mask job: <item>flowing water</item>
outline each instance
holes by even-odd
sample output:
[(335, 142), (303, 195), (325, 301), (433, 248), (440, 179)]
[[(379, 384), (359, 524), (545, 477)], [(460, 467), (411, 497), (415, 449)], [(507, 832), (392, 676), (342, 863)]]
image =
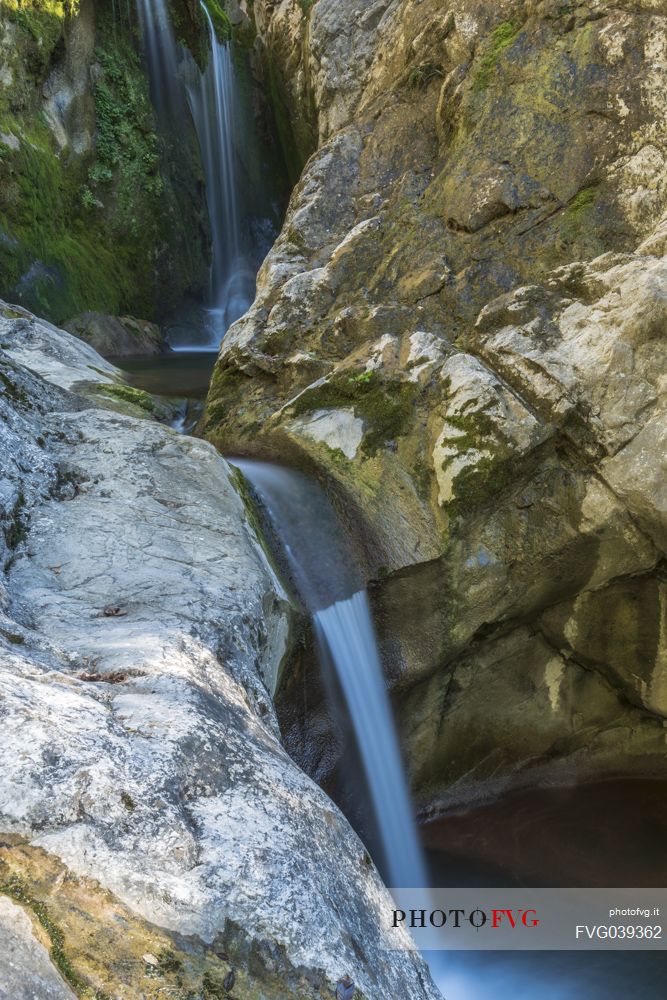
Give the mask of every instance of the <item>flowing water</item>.
[[(354, 550), (330, 501), (314, 481), (298, 473), (262, 463), (232, 460), (251, 484), (286, 579), (312, 618), (324, 670), (331, 670), (342, 693), (362, 759), (370, 801), (377, 820), (387, 881), (396, 887), (426, 887), (430, 881), (415, 824), (375, 636), (370, 609)], [(208, 324), (185, 324), (172, 343), (191, 349), (209, 350), (218, 345), (229, 325), (247, 309), (253, 297), (256, 266), (243, 210), (242, 144), (251, 125), (242, 114), (230, 47), (218, 40), (209, 13), (202, 4), (209, 34), (210, 57), (202, 74), (190, 55), (176, 43), (164, 0), (137, 0), (154, 102), (160, 118), (178, 133), (179, 115), (191, 113), (201, 150), (213, 247)], [(663, 996), (664, 967), (658, 955), (525, 954), (451, 953), (428, 956), (434, 978), (448, 1000), (510, 1000), (518, 995), (556, 1000), (594, 1000), (633, 995), (649, 1000)], [(138, 383), (155, 375), (148, 370), (133, 372)], [(199, 364), (190, 359), (195, 379), (199, 378)]]
[[(477, 886), (526, 884), (511, 871), (488, 863), (480, 851), (466, 863), (454, 857), (445, 873), (433, 853), (426, 864), (409, 797), (369, 607), (354, 552), (335, 509), (318, 484), (300, 473), (264, 463), (232, 460), (250, 483), (274, 544), (283, 550), (283, 568), (301, 602), (311, 614), (324, 670), (332, 669), (342, 692), (364, 767), (367, 791), (378, 823), (385, 880), (394, 887), (427, 887), (432, 884)], [(616, 1000), (634, 995), (650, 1000), (664, 997), (665, 954), (650, 953), (598, 954), (584, 952), (518, 953), (426, 952), (433, 979), (447, 1000), (514, 1000), (518, 996), (548, 1000)], [(476, 840), (485, 842), (486, 827), (482, 826)], [(538, 884), (551, 884), (543, 871)], [(545, 842), (536, 831), (536, 844)], [(548, 856), (542, 867), (549, 869)]]
[(151, 87), (151, 99), (163, 126), (169, 128), (174, 126), (183, 109), (183, 93), (180, 81), (179, 67), (181, 60), (181, 51), (175, 40), (170, 17), (165, 0), (136, 0), (143, 45), (148, 68)]
[(209, 31), (210, 57), (205, 72), (191, 75), (186, 90), (201, 150), (206, 183), (206, 194), (212, 234), (213, 254), (211, 273), (211, 312), (213, 341), (219, 344), (230, 325), (249, 308), (255, 294), (255, 270), (244, 249), (239, 210), (240, 188), (236, 158), (235, 138), (242, 130), (239, 99), (230, 46), (219, 41), (206, 6), (201, 3)]
[(236, 463), (252, 486), (282, 548), (292, 585), (311, 616), (322, 659), (334, 671), (353, 727), (380, 836), (387, 880), (393, 887), (419, 887), (428, 885), (426, 869), (413, 815), (375, 635), (370, 609), (353, 548), (331, 503), (317, 483), (302, 474), (265, 463), (242, 461)]
[(206, 197), (212, 241), (212, 257), (207, 322), (201, 326), (194, 326), (171, 345), (177, 350), (211, 350), (217, 348), (230, 325), (246, 311), (254, 298), (256, 273), (262, 257), (272, 241), (274, 233), (270, 219), (249, 219), (248, 202), (263, 200), (260, 191), (248, 191), (249, 160), (253, 157), (253, 122), (250, 114), (244, 111), (233, 62), (231, 44), (219, 40), (211, 17), (204, 3), (200, 3), (208, 34), (209, 52), (206, 68), (201, 71), (189, 51), (176, 42), (166, 0), (137, 0), (144, 50), (150, 78), (152, 99), (162, 125), (176, 135), (183, 131), (183, 116), (190, 112), (200, 149), (205, 179)]
[(355, 732), (381, 838), (388, 879), (392, 886), (405, 888), (428, 886), (428, 880), (422, 850), (418, 839), (383, 673), (366, 592), (362, 591), (314, 614), (314, 626), (320, 647), (326, 650), (340, 683)]

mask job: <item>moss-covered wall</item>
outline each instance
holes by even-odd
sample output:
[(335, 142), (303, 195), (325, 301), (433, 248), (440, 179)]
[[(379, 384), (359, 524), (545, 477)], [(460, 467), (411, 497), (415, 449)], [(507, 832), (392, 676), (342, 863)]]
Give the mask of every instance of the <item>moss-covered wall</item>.
[(203, 288), (207, 279), (208, 235), (200, 166), (194, 134), (186, 122), (183, 134), (169, 139), (158, 133), (142, 61), (135, 7), (97, 0), (0, 0), (0, 296), (17, 301), (58, 323), (88, 308), (112, 313), (131, 312), (147, 318), (160, 317), (187, 292)]

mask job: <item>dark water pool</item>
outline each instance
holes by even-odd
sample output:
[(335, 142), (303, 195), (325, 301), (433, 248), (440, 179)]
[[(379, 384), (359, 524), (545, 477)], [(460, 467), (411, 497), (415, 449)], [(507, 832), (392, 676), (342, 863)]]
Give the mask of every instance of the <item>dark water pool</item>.
[[(427, 850), (433, 883), (443, 886), (641, 887), (667, 886), (667, 782), (648, 779), (626, 779), (570, 788), (534, 789), (510, 795), (489, 806), (464, 811), (421, 828)], [(636, 1000), (667, 1000), (667, 952), (577, 952), (450, 952), (429, 955), (433, 973), (446, 1000)]]
[(122, 358), (109, 360), (126, 373), (131, 384), (135, 387), (156, 395), (198, 400), (203, 400), (206, 396), (218, 352), (194, 352), (178, 351), (152, 358)]
[(482, 952), (443, 952), (426, 956), (429, 960), (434, 978), (446, 1000), (664, 1000), (667, 996), (667, 962), (665, 953), (642, 952), (637, 954), (561, 952), (510, 953)]

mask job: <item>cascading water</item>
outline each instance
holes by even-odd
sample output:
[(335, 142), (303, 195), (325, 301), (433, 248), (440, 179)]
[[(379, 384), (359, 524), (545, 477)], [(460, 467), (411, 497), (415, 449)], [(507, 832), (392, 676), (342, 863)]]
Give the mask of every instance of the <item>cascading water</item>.
[(137, 7), (143, 43), (149, 74), (152, 102), (163, 125), (169, 126), (178, 120), (178, 116), (185, 109), (179, 75), (179, 67), (181, 60), (181, 51), (175, 40), (169, 14), (165, 0), (137, 0)]
[(230, 325), (248, 309), (254, 297), (255, 287), (254, 271), (244, 252), (238, 207), (240, 198), (234, 138), (239, 129), (239, 106), (236, 82), (229, 45), (219, 41), (207, 7), (201, 3), (207, 23), (210, 42), (210, 57), (206, 70), (186, 86), (188, 98), (201, 150), (206, 182), (206, 194), (213, 241), (213, 258), (211, 272), (211, 310), (214, 338), (219, 343)]
[(253, 488), (284, 551), (289, 575), (301, 600), (311, 614), (322, 657), (331, 664), (343, 694), (359, 748), (381, 840), (387, 879), (393, 887), (415, 888), (427, 885), (427, 874), (417, 833), (377, 646), (369, 604), (353, 552), (330, 501), (316, 483), (297, 472), (259, 462), (235, 461)]
[(204, 3), (200, 4), (207, 26), (210, 50), (206, 69), (201, 71), (188, 51), (176, 42), (165, 0), (137, 0), (142, 35), (151, 84), (152, 98), (162, 123), (173, 131), (182, 126), (182, 115), (190, 110), (200, 148), (205, 178), (207, 205), (212, 238), (208, 329), (204, 333), (173, 345), (176, 349), (195, 350), (216, 350), (229, 326), (247, 310), (254, 298), (257, 249), (252, 246), (252, 237), (244, 225), (240, 209), (244, 193), (237, 165), (243, 132), (237, 83), (229, 44), (219, 40), (211, 17)]
[(313, 619), (319, 644), (327, 650), (342, 689), (358, 743), (383, 845), (388, 880), (393, 887), (421, 887), (427, 885), (427, 873), (415, 828), (409, 796), (382, 671), (367, 595), (363, 590), (314, 614)]

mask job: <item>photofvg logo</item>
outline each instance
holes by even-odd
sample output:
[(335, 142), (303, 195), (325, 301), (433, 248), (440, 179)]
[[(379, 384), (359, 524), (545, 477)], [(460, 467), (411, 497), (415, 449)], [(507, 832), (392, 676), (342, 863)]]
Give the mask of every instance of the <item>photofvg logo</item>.
[(405, 911), (397, 909), (393, 910), (393, 920), (395, 929), (404, 924), (410, 931), (426, 929), (427, 924), (434, 929), (442, 929), (448, 925), (457, 930), (466, 923), (477, 932), (489, 925), (494, 931), (500, 928), (506, 920), (512, 930), (522, 927), (532, 929), (538, 927), (540, 922), (536, 909), (494, 908), (488, 911), (478, 907), (470, 912), (463, 909), (423, 909)]
[(417, 947), (421, 950), (628, 950), (632, 949), (659, 950), (665, 947), (661, 918), (667, 911), (667, 889), (541, 889), (456, 888), (452, 889), (393, 889), (394, 908), (386, 914), (386, 930), (397, 948)]

